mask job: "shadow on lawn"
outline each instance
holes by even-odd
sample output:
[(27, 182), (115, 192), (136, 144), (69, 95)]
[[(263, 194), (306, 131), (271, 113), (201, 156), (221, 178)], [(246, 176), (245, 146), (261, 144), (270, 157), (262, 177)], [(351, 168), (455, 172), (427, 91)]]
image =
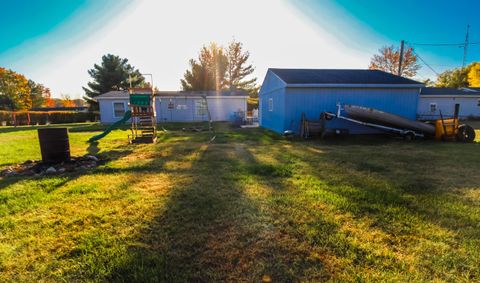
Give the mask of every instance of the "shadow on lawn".
[[(154, 172), (168, 172), (175, 183), (165, 205), (158, 208), (158, 215), (148, 228), (142, 231), (139, 239), (140, 243), (130, 248), (129, 261), (112, 271), (109, 280), (127, 282), (200, 282), (223, 281), (259, 281), (266, 274), (276, 281), (294, 281), (302, 277), (307, 269), (315, 269), (325, 277), (322, 263), (308, 257), (308, 251), (297, 248), (296, 242), (280, 232), (279, 228), (272, 224), (271, 215), (262, 208), (262, 203), (246, 195), (246, 184), (250, 182), (252, 170), (261, 166), (248, 151), (231, 145), (205, 145), (200, 148), (190, 147), (177, 148), (175, 152), (170, 152), (166, 160), (154, 160), (143, 169), (148, 170), (156, 168)], [(188, 169), (167, 170), (163, 166), (174, 157), (181, 159), (197, 151), (197, 155)], [(275, 188), (280, 191), (286, 189), (282, 184), (282, 177), (278, 175)], [(132, 186), (137, 181), (132, 180)]]

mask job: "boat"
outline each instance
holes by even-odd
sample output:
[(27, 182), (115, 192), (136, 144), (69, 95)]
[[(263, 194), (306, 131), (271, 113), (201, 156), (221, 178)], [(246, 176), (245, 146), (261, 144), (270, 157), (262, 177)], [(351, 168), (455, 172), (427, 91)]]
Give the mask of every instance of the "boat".
[(343, 107), (348, 116), (353, 119), (364, 122), (398, 128), (420, 132), (426, 135), (435, 135), (435, 126), (433, 125), (418, 121), (411, 120), (397, 115), (385, 112), (375, 109), (361, 106), (353, 105), (344, 105)]

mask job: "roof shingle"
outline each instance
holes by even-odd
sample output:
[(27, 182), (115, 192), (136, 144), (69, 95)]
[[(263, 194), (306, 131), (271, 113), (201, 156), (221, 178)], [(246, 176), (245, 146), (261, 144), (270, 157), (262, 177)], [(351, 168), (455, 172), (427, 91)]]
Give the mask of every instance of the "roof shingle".
[(377, 70), (351, 69), (283, 69), (271, 68), (273, 69), (268, 69), (274, 73), (287, 84), (410, 84), (408, 85), (417, 84), (423, 84), (413, 80), (398, 76), (385, 72)]

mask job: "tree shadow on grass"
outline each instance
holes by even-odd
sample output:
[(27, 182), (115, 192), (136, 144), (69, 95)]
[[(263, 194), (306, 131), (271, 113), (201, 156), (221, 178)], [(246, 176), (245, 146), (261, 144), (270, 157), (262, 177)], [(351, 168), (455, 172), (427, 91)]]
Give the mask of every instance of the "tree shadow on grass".
[[(139, 234), (139, 243), (129, 249), (128, 261), (112, 271), (109, 280), (123, 282), (193, 282), (230, 281), (260, 281), (263, 276), (268, 276), (279, 282), (290, 282), (298, 280), (308, 270), (314, 269), (324, 278), (328, 277), (320, 260), (309, 258), (307, 250), (297, 249), (295, 240), (285, 236), (272, 223), (271, 216), (259, 202), (245, 194), (246, 185), (251, 181), (251, 172), (261, 167), (246, 151), (236, 151), (232, 145), (204, 145), (199, 151), (190, 168), (167, 171), (176, 182), (165, 204), (160, 204), (157, 211), (158, 215), (150, 225)], [(283, 190), (281, 179), (282, 175), (277, 175), (277, 190)], [(153, 161), (147, 168), (160, 168), (157, 163), (162, 161)], [(164, 168), (157, 171), (165, 172)]]

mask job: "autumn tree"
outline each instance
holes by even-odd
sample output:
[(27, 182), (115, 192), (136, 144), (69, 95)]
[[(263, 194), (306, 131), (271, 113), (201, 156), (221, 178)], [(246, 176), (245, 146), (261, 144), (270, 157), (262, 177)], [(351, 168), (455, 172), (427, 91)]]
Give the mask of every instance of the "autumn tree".
[(468, 78), (468, 82), (470, 87), (480, 87), (480, 62), (475, 62), (469, 65), (470, 69), (467, 76)]
[(451, 70), (447, 70), (439, 74), (436, 81), (435, 86), (437, 87), (456, 88), (467, 87), (469, 86), (468, 81), (468, 74), (469, 68), (467, 67), (465, 68), (456, 68)]
[(62, 107), (74, 107), (76, 106), (75, 102), (71, 99), (70, 95), (66, 94), (63, 94), (62, 93), (60, 102)]
[[(99, 64), (94, 64), (94, 67), (88, 71), (88, 73), (94, 81), (88, 82), (88, 87), (82, 87), (86, 95), (84, 99), (88, 101), (93, 109), (97, 109), (98, 105), (94, 98), (99, 95), (114, 90), (127, 90), (131, 84), (134, 87), (140, 87), (144, 85), (145, 80), (140, 71), (128, 63), (128, 59), (109, 54), (102, 56), (102, 62)], [(129, 77), (132, 79), (130, 83)]]
[(190, 60), (190, 70), (186, 70), (184, 77), (181, 81), (182, 89), (186, 91), (195, 91), (222, 90), (225, 86), (225, 76), (227, 69), (228, 59), (223, 48), (219, 46), (215, 43), (211, 43), (208, 47), (204, 46), (200, 52), (197, 60), (193, 59)]
[(241, 89), (246, 91), (252, 96), (257, 96), (259, 88), (256, 84), (257, 78), (251, 76), (255, 69), (252, 64), (248, 62), (250, 55), (249, 51), (243, 51), (243, 43), (233, 40), (229, 45), (227, 51), (227, 55), (228, 63), (225, 81), (226, 81), (226, 87), (230, 89)]
[[(392, 45), (393, 46), (386, 46), (380, 49), (378, 54), (373, 55), (370, 62), (369, 69), (376, 70), (380, 70), (397, 75), (398, 75), (398, 71), (400, 59), (400, 50)], [(417, 56), (413, 53), (413, 49), (410, 47), (404, 50), (403, 58), (402, 63), (402, 68), (400, 74), (402, 76), (410, 78), (414, 77), (417, 73), (417, 72), (421, 67), (417, 62)]]
[(40, 107), (45, 106), (46, 102), (46, 97), (51, 95), (50, 93), (50, 89), (49, 89), (43, 85), (35, 82), (33, 80), (29, 80), (28, 83), (29, 87), (31, 91), (30, 94), (32, 102), (32, 107)]
[(32, 104), (31, 97), (31, 90), (29, 86), (29, 81), (24, 75), (20, 74), (8, 69), (0, 68), (0, 100), (3, 105), (0, 105), (3, 109), (16, 110), (22, 110), (31, 108)]
[(43, 106), (48, 107), (56, 107), (56, 103), (54, 99), (52, 99), (50, 89), (46, 88), (45, 91), (44, 98), (44, 102)]

